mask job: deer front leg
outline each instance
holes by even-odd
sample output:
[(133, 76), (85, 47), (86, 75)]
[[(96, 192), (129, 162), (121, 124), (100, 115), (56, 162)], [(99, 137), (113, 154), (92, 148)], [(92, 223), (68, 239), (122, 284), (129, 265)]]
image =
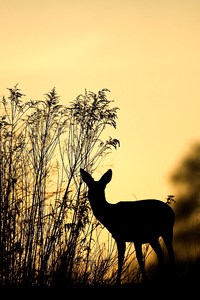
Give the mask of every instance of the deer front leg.
[(125, 252), (126, 244), (125, 242), (120, 240), (116, 240), (118, 253), (118, 268), (117, 281), (117, 285), (120, 285), (121, 281), (121, 276), (123, 265), (124, 260), (124, 256)]

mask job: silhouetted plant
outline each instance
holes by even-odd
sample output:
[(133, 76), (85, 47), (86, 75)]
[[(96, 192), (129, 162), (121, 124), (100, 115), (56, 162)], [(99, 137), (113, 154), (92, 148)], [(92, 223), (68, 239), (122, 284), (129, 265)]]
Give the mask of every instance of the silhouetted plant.
[[(46, 94), (45, 100), (40, 100), (23, 102), (20, 90), (16, 87), (9, 89), (9, 98), (3, 97), (1, 104), (0, 127), (0, 269), (0, 285), (49, 286), (63, 279), (65, 284), (74, 279), (85, 283), (94, 282), (96, 277), (88, 276), (93, 264), (94, 236), (101, 233), (102, 229), (92, 215), (86, 196), (86, 191), (81, 187), (79, 170), (81, 166), (92, 172), (102, 161), (108, 153), (119, 146), (119, 141), (110, 137), (107, 141), (102, 141), (101, 136), (108, 124), (116, 129), (117, 107), (110, 108), (111, 101), (106, 98), (107, 89), (100, 90), (97, 94), (85, 91), (85, 95), (79, 95), (68, 108), (59, 104), (59, 98), (54, 88)], [(109, 264), (107, 254), (104, 258), (100, 247), (98, 252), (101, 259), (102, 271), (99, 280), (107, 273)]]

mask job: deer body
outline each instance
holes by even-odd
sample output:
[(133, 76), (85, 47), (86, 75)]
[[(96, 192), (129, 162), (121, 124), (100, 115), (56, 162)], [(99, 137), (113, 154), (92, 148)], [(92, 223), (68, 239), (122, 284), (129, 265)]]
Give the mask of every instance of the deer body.
[(118, 254), (118, 271), (117, 282), (119, 285), (122, 270), (126, 246), (126, 242), (133, 242), (135, 247), (136, 255), (142, 274), (144, 281), (146, 277), (142, 252), (142, 244), (149, 243), (156, 253), (160, 264), (163, 265), (164, 259), (164, 254), (159, 242), (159, 238), (162, 237), (166, 246), (171, 264), (174, 264), (174, 253), (172, 241), (173, 239), (173, 228), (175, 220), (175, 215), (173, 209), (166, 203), (160, 200), (153, 199), (149, 199), (133, 201), (121, 201), (115, 204), (108, 203), (105, 196), (105, 187), (112, 177), (112, 170), (110, 169), (101, 177), (99, 181), (95, 181), (89, 173), (81, 169), (81, 174), (83, 181), (88, 185), (88, 197), (92, 209), (95, 216), (107, 229), (111, 233), (117, 244)]

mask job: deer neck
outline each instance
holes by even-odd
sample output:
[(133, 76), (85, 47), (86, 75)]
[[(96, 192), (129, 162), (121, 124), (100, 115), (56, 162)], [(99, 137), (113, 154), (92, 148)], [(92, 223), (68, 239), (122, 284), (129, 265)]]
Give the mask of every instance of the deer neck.
[(92, 194), (89, 193), (88, 197), (90, 202), (91, 207), (96, 218), (97, 218), (101, 223), (103, 218), (104, 219), (107, 214), (109, 210), (110, 205), (107, 201), (105, 197), (105, 193), (103, 192), (96, 195)]

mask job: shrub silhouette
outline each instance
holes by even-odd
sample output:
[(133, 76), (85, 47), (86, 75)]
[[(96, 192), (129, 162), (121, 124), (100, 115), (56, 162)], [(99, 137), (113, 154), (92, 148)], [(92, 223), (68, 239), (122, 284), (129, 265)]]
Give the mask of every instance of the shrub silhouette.
[[(17, 86), (10, 88), (8, 97), (3, 97), (0, 106), (1, 111), (0, 118), (0, 271), (0, 286), (50, 286), (60, 283), (66, 284), (72, 281), (88, 283), (95, 279), (94, 272), (91, 267), (93, 251), (97, 252), (102, 262), (105, 258), (99, 242), (94, 250), (93, 239), (95, 235), (100, 235), (102, 229), (97, 221), (92, 218), (91, 210), (86, 199), (86, 193), (80, 185), (79, 167), (94, 170), (111, 151), (119, 146), (119, 141), (110, 137), (105, 141), (100, 137), (108, 125), (116, 129), (117, 107), (110, 107), (112, 101), (107, 99), (106, 95), (109, 90), (103, 89), (96, 93), (86, 91), (70, 103), (69, 107), (61, 105), (55, 88), (45, 95), (45, 100), (23, 101), (24, 95)], [(109, 263), (106, 264), (101, 277), (105, 275), (108, 269)]]

